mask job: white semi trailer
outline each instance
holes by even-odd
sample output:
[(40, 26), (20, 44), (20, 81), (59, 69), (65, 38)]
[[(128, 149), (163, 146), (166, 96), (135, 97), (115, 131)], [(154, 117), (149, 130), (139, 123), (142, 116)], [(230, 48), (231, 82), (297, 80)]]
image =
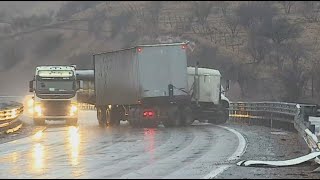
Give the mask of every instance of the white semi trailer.
[(126, 118), (132, 126), (141, 126), (156, 127), (161, 121), (166, 127), (179, 126), (185, 124), (189, 124), (186, 115), (192, 113), (189, 112), (190, 96), (187, 91), (188, 87), (186, 46), (186, 43), (174, 43), (170, 44), (142, 45), (125, 49), (93, 55), (94, 67), (94, 73), (95, 103), (97, 110), (98, 121), (101, 126), (110, 125), (119, 125), (121, 119)]
[(213, 69), (193, 67), (187, 67), (186, 43), (174, 43), (170, 44), (144, 45), (110, 52), (95, 54), (93, 57), (94, 70), (77, 70), (78, 79), (82, 81), (81, 85), (82, 89), (78, 93), (79, 101), (95, 105), (97, 109), (97, 117), (100, 126), (114, 126), (119, 125), (120, 121), (125, 119), (129, 121), (132, 126), (156, 126), (161, 122), (167, 127), (187, 125), (192, 124), (195, 119), (202, 121), (208, 120), (210, 123), (219, 124), (225, 123), (229, 116), (228, 110), (229, 104), (229, 100), (225, 97), (223, 88), (221, 84), (221, 75), (219, 71)]

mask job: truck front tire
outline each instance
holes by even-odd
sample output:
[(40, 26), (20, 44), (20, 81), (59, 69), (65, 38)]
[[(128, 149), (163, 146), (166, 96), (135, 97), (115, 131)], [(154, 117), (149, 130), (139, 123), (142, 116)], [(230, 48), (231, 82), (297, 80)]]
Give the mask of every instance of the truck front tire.
[(208, 119), (208, 122), (213, 124), (218, 125), (226, 123), (229, 118), (229, 111), (227, 110), (220, 110), (217, 114), (215, 118), (212, 118)]

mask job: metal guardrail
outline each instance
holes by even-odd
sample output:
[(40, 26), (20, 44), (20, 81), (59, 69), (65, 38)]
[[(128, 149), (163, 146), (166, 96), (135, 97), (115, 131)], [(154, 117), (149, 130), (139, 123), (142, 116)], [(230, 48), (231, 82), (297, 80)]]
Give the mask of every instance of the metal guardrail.
[(96, 110), (95, 105), (93, 105), (85, 103), (78, 103), (78, 108), (81, 110)]
[(316, 151), (320, 151), (320, 143), (315, 133), (315, 126), (309, 122), (309, 116), (319, 116), (318, 111), (318, 106), (316, 105), (299, 104), (279, 102), (232, 102), (230, 105), (229, 112), (230, 120), (232, 121), (243, 120), (249, 123), (254, 123), (267, 125), (272, 128), (278, 125), (278, 127), (285, 128), (288, 130), (295, 129), (304, 139), (308, 146), (312, 152)]
[(13, 102), (9, 102), (5, 103), (0, 103), (0, 134), (2, 134), (6, 133), (6, 134), (14, 132), (18, 130), (22, 127), (22, 123), (18, 118), (23, 112), (24, 108), (22, 104), (21, 103)]

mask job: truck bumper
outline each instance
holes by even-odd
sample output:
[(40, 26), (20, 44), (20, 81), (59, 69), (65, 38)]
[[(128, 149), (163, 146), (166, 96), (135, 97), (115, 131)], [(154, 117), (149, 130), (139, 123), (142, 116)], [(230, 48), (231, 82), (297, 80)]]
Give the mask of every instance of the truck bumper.
[(75, 116), (42, 116), (40, 117), (36, 117), (39, 118), (49, 120), (60, 121), (68, 119), (75, 119), (79, 117)]

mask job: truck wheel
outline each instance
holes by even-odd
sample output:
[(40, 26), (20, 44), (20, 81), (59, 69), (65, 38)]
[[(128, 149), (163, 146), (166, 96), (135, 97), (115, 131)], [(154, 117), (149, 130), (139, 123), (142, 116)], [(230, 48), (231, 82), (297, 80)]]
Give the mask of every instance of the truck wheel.
[(128, 114), (128, 119), (127, 119), (131, 127), (135, 127), (135, 123), (134, 116), (135, 118), (136, 109), (134, 108), (130, 108)]
[(193, 114), (192, 116), (192, 111), (190, 107), (183, 107), (180, 112), (181, 112), (181, 121), (182, 125), (186, 126), (190, 126), (194, 121)]
[(106, 127), (107, 123), (107, 112), (106, 107), (97, 107), (97, 117), (99, 124), (100, 127)]
[(158, 127), (159, 124), (157, 120), (143, 120), (145, 121), (141, 122), (141, 126), (145, 128), (154, 128)]
[(110, 121), (108, 123), (109, 126), (118, 126), (120, 125), (121, 111), (119, 107), (113, 107), (110, 111)]
[(167, 119), (163, 121), (163, 125), (166, 127), (177, 127), (181, 125), (181, 120), (180, 115), (181, 115), (180, 111), (178, 107), (173, 107), (169, 109), (167, 113), (168, 114), (168, 118)]
[(76, 126), (78, 122), (78, 118), (74, 118), (72, 119), (68, 119), (66, 120), (66, 124), (72, 126)]
[(227, 110), (222, 110), (221, 113), (221, 117), (218, 119), (220, 119), (218, 123), (223, 124), (227, 122), (229, 118), (229, 111)]
[(136, 108), (131, 110), (132, 113), (130, 117), (129, 118), (129, 122), (132, 127), (136, 128), (140, 128), (142, 125), (140, 120), (141, 120), (140, 118), (141, 108)]
[(45, 124), (45, 119), (39, 118), (33, 118), (34, 124), (37, 126), (44, 126)]
[(221, 110), (217, 113), (216, 118), (208, 119), (208, 122), (214, 124), (218, 125), (226, 123), (229, 117), (229, 112), (225, 110)]
[(136, 121), (131, 121), (129, 122), (132, 127), (137, 128), (141, 127), (141, 123), (140, 123)]

